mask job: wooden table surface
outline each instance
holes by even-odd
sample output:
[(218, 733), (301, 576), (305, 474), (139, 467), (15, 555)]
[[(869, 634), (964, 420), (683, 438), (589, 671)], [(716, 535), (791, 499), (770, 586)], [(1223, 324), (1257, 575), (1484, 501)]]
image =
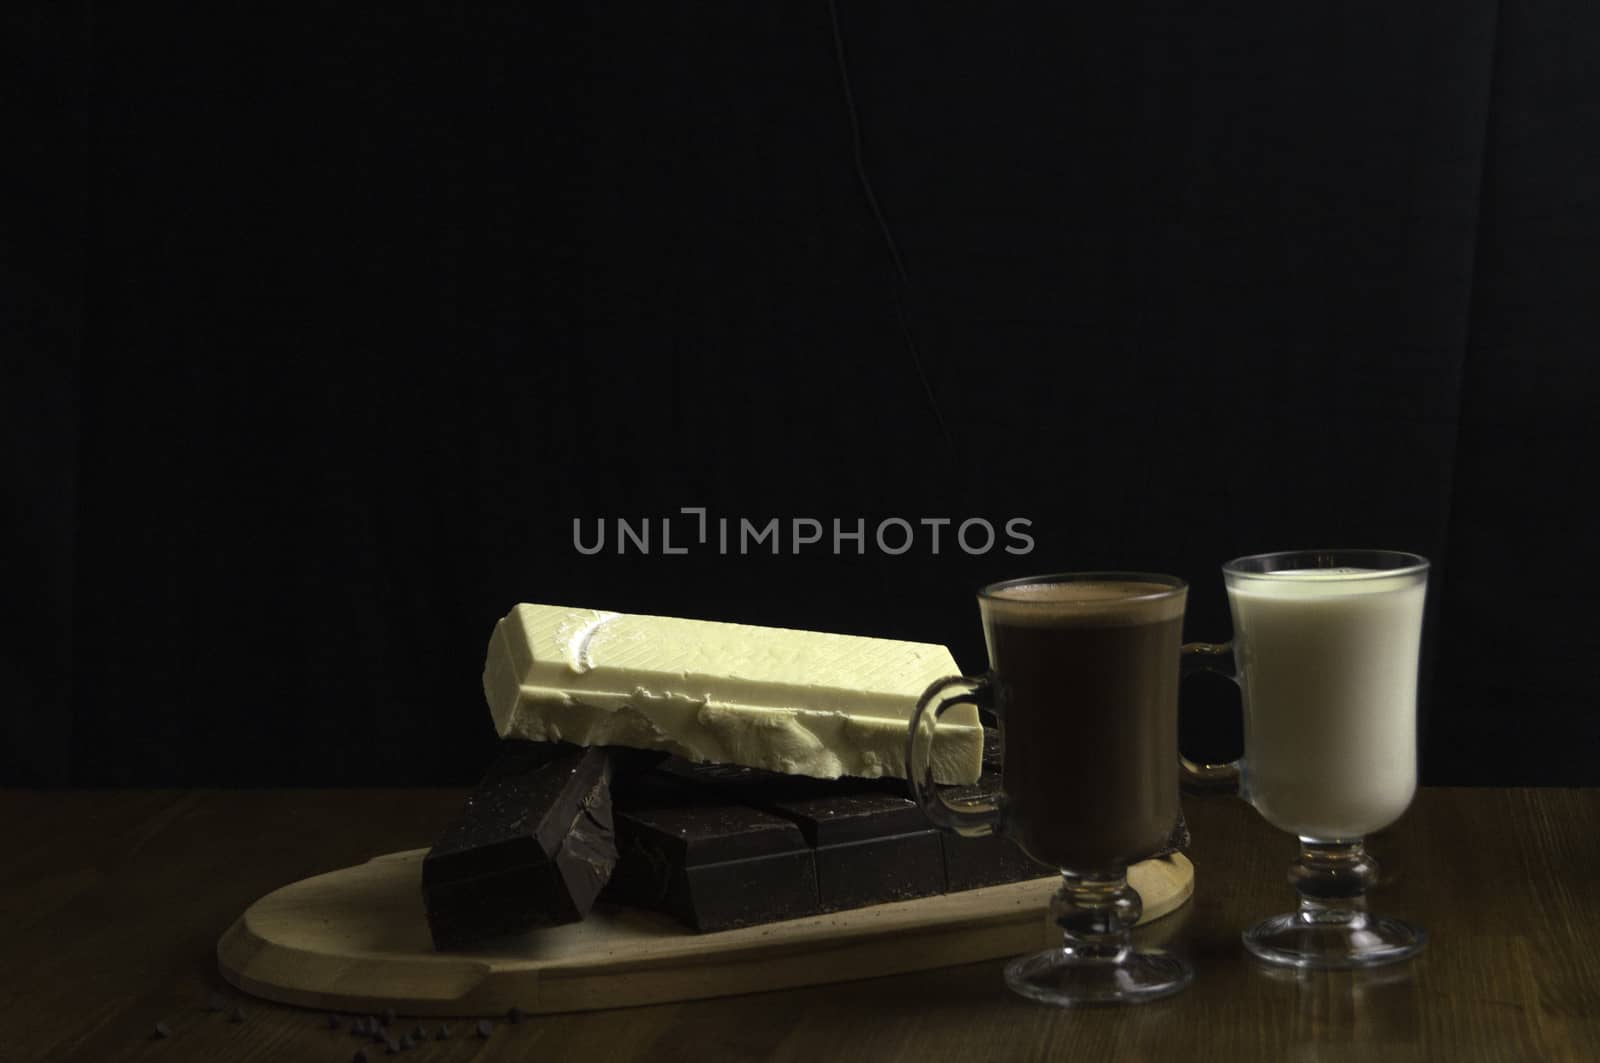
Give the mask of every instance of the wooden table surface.
[[(910, 1060), (1067, 1059), (1234, 1060), (1408, 1059), (1600, 1060), (1600, 790), (1427, 789), (1398, 825), (1370, 845), (1385, 870), (1373, 907), (1425, 924), (1430, 946), (1416, 962), (1370, 973), (1298, 974), (1259, 966), (1241, 950), (1238, 933), (1250, 921), (1292, 905), (1284, 875), (1295, 845), (1238, 801), (1186, 799), (1197, 871), (1197, 897), (1178, 914), (1149, 928), (1196, 964), (1197, 983), (1177, 997), (1134, 1008), (1059, 1010), (1026, 1003), (1004, 990), (997, 961), (887, 978), (706, 1001), (500, 1022), (487, 1041), (457, 1035), (405, 1054), (418, 1060)], [(254, 791), (0, 791), (7, 854), (0, 865), (0, 1060), (350, 1060), (359, 1042), (324, 1028), (325, 1015), (245, 998), (219, 979), (213, 953), (217, 936), (257, 896), (298, 878), (426, 843), (459, 808), (464, 790)], [(205, 1010), (207, 995), (220, 991), (247, 1013), (241, 1024)], [(169, 1024), (170, 1039), (150, 1036), (157, 1020)]]

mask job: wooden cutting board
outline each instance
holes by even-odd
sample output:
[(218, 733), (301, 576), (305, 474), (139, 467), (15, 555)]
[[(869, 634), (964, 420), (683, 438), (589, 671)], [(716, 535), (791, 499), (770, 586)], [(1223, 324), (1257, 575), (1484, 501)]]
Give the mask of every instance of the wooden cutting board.
[[(220, 972), (240, 990), (282, 1003), (364, 1014), (388, 1007), (413, 1016), (495, 1016), (515, 1005), (528, 1013), (576, 1011), (703, 998), (855, 979), (1017, 955), (1061, 940), (1044, 915), (1059, 879), (1039, 879), (710, 934), (697, 934), (658, 914), (601, 905), (583, 922), (504, 939), (477, 951), (438, 953), (432, 948), (420, 894), (421, 848), (295, 882), (258, 900), (222, 935), (217, 947)], [(1179, 908), (1193, 893), (1193, 866), (1182, 854), (1134, 865), (1129, 876), (1144, 902), (1143, 924)]]

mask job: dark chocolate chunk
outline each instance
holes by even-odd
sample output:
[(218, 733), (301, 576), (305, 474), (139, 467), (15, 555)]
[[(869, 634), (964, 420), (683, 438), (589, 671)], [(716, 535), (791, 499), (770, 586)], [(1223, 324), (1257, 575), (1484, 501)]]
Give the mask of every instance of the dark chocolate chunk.
[(236, 1006), (230, 1015), (230, 1022), (237, 1023), (243, 1023), (246, 1018), (244, 1010), (240, 1007)]
[(957, 892), (987, 886), (1059, 875), (1058, 870), (1036, 862), (1019, 848), (1011, 839), (1002, 835), (966, 837), (950, 832), (941, 832), (940, 839), (944, 858), (947, 892)]
[(886, 793), (858, 793), (779, 802), (761, 806), (795, 822), (814, 849), (821, 912), (829, 912), (936, 894), (946, 889), (940, 836), (912, 801)]
[(710, 789), (652, 772), (620, 785), (616, 818), (619, 862), (605, 893), (607, 900), (666, 913), (695, 930), (714, 931), (804, 916), (817, 912), (816, 871), (809, 846), (795, 824), (767, 812), (727, 802)]
[(436, 1035), (436, 1040), (449, 1040), (451, 1036), (451, 1030), (450, 1025), (446, 1024), (441, 1026)]
[(225, 1000), (221, 993), (213, 992), (207, 998), (206, 1010), (210, 1012), (220, 1012), (224, 1010), (225, 1006)]
[(520, 743), (508, 748), (469, 798), (461, 816), (444, 831), (423, 862), (423, 900), (436, 949), (460, 948), (482, 940), (580, 920), (587, 914), (617, 861), (611, 813), (610, 784), (613, 768), (611, 751), (601, 748), (581, 748), (568, 745)]
[(695, 781), (728, 800), (748, 805), (794, 822), (814, 852), (820, 912), (829, 912), (936, 894), (945, 891), (945, 869), (939, 834), (915, 803), (903, 794), (903, 780), (846, 778), (825, 780), (720, 765), (692, 764), (672, 758), (657, 769), (664, 773)]
[[(672, 757), (645, 774), (620, 782), (615, 788), (619, 862), (603, 897), (611, 901), (666, 912), (695, 929), (712, 930), (775, 921), (819, 911), (830, 911), (1055, 875), (1057, 870), (1035, 862), (1005, 836), (968, 838), (935, 829), (909, 797), (909, 785), (898, 779), (815, 779), (723, 764), (694, 764)], [(956, 800), (996, 789), (1003, 744), (991, 728), (985, 734), (984, 777), (975, 787), (941, 788), (943, 796)], [(812, 857), (809, 873), (802, 868), (791, 835), (773, 834), (772, 816), (796, 827)], [(1187, 831), (1181, 816), (1160, 856), (1188, 845)], [(817, 891), (812, 907), (795, 897), (809, 886)], [(786, 874), (768, 873), (779, 857), (786, 861)]]
[(171, 1037), (171, 1030), (168, 1024), (159, 1020), (154, 1025), (153, 1036), (159, 1039), (165, 1039)]
[(477, 1036), (482, 1039), (488, 1039), (491, 1035), (493, 1028), (493, 1023), (487, 1020), (479, 1020), (476, 1024), (475, 1031)]
[(512, 1024), (516, 1024), (520, 1023), (524, 1015), (523, 1010), (516, 1006), (512, 1006), (508, 1011), (506, 1017), (508, 1022)]

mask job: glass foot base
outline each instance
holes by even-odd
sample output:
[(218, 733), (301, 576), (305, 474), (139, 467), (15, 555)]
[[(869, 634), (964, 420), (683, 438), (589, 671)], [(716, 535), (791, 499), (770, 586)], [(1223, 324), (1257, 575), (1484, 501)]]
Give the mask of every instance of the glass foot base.
[(1173, 994), (1187, 987), (1193, 979), (1193, 969), (1183, 961), (1163, 951), (1134, 951), (1128, 948), (1109, 955), (1084, 955), (1067, 948), (1054, 948), (1014, 960), (1005, 967), (1005, 979), (1011, 990), (1036, 1002), (1065, 1007), (1139, 1003)]
[(1421, 951), (1427, 938), (1423, 929), (1396, 919), (1374, 916), (1360, 910), (1329, 909), (1315, 912), (1299, 911), (1271, 917), (1246, 930), (1241, 937), (1247, 950), (1259, 959), (1271, 963), (1309, 969), (1343, 969), (1379, 966), (1409, 959)]

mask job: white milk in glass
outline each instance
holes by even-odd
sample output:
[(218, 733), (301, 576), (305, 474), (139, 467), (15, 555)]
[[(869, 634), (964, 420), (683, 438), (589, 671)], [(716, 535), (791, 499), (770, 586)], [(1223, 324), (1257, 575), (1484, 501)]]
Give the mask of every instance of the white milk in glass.
[(1230, 580), (1229, 592), (1244, 707), (1246, 796), (1271, 824), (1297, 835), (1327, 840), (1360, 838), (1394, 822), (1411, 802), (1417, 779), (1416, 695), (1426, 574), (1386, 576), (1357, 569), (1313, 569), (1238, 576)]

